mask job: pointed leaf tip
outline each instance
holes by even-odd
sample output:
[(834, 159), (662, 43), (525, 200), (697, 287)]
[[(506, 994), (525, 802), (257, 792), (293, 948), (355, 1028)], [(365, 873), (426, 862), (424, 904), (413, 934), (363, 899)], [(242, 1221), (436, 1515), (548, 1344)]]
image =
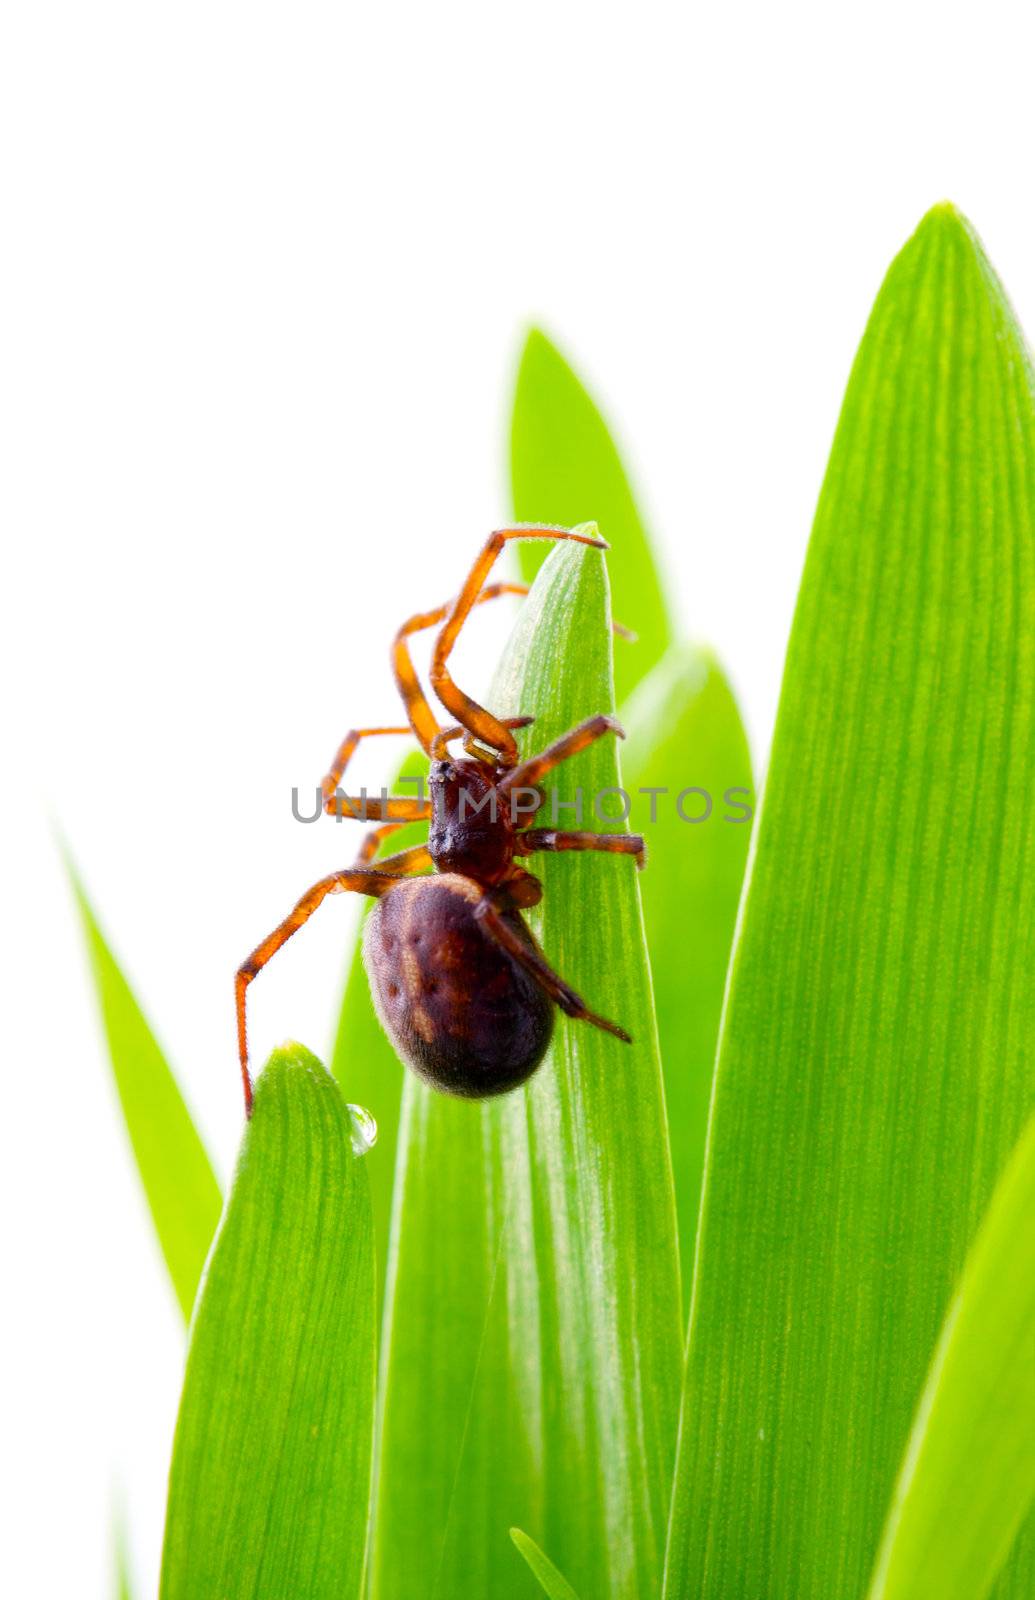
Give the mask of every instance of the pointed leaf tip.
[(989, 262), (977, 230), (968, 218), (951, 201), (943, 201), (931, 207), (925, 214), (892, 263), (885, 285), (893, 284), (897, 273), (904, 266), (925, 262), (929, 271), (940, 271), (939, 264), (957, 260), (979, 270), (986, 281), (990, 281), (999, 297), (1004, 298), (1001, 285)]
[[(666, 595), (626, 470), (599, 407), (563, 354), (539, 328), (531, 328), (526, 338), (516, 377), (510, 436), (512, 498), (515, 515), (519, 521), (553, 521), (569, 527), (594, 517), (604, 538), (614, 547), (611, 568), (618, 617), (639, 636), (636, 645), (622, 651), (614, 665), (620, 701), (661, 657), (672, 636)], [(545, 559), (546, 549), (529, 543), (518, 548), (517, 557), (524, 577), (531, 580)]]
[(294, 1040), (286, 1040), (272, 1051), (256, 1080), (255, 1091), (257, 1099), (260, 1084), (280, 1078), (308, 1077), (321, 1089), (337, 1090), (334, 1080), (322, 1061), (305, 1046)]
[(542, 328), (532, 323), (527, 332), (519, 361), (519, 368), (529, 363), (554, 361), (562, 365), (566, 365), (557, 347)]
[(951, 200), (943, 200), (930, 207), (921, 220), (918, 230), (925, 228), (953, 231), (963, 230), (968, 232), (972, 231), (970, 224), (964, 215)]
[(532, 1538), (519, 1528), (510, 1528), (510, 1537), (516, 1549), (521, 1555), (536, 1578), (543, 1592), (552, 1600), (578, 1600), (576, 1593), (563, 1575)]
[(275, 1052), (256, 1081), (254, 1114), (245, 1128), (238, 1167), (195, 1313), (171, 1467), (161, 1586), (162, 1600), (192, 1600), (199, 1595), (230, 1595), (246, 1600), (303, 1594), (310, 1600), (337, 1600), (360, 1592), (366, 1540), (373, 1424), (375, 1323), (373, 1236), (365, 1164), (353, 1157), (349, 1111), (333, 1080), (309, 1052), (293, 1044)]

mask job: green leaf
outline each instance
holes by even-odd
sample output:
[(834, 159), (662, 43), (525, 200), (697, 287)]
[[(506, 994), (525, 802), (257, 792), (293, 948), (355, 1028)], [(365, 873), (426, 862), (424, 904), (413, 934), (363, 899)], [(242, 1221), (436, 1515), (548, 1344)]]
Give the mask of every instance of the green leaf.
[(125, 1532), (121, 1517), (116, 1517), (113, 1540), (115, 1592), (116, 1600), (132, 1600), (132, 1587)]
[[(750, 757), (735, 701), (712, 654), (689, 645), (670, 645), (671, 631), (661, 577), (621, 459), (596, 405), (562, 355), (541, 331), (531, 330), (519, 366), (512, 417), (511, 458), (513, 502), (518, 518), (573, 524), (593, 516), (613, 546), (607, 559), (619, 617), (639, 633), (637, 643), (618, 642), (614, 670), (630, 742), (623, 763), (635, 801), (630, 824), (649, 838), (651, 868), (643, 882), (644, 913), (652, 962), (676, 1189), (683, 1282), (688, 1287), (699, 1206), (707, 1112), (726, 972), (750, 833), (749, 825), (721, 820), (736, 811), (721, 800), (728, 789), (751, 789)], [(675, 798), (690, 785), (708, 790), (715, 809), (704, 824), (684, 823), (676, 809)], [(517, 547), (524, 573), (534, 575), (543, 559), (542, 547), (530, 541)], [(651, 822), (652, 800), (635, 792), (642, 786), (666, 787), (668, 799), (655, 801), (657, 822)], [(694, 816), (704, 801), (689, 796), (683, 810)]]
[[(629, 740), (622, 752), (626, 786), (632, 798), (631, 826), (648, 840), (648, 868), (642, 878), (643, 908), (651, 962), (676, 1194), (682, 1281), (688, 1295), (700, 1199), (708, 1109), (726, 975), (749, 842), (753, 801), (750, 757), (736, 702), (713, 654), (690, 644), (671, 648), (621, 709)], [(648, 796), (641, 789), (665, 790)]]
[[(1031, 1056), (1035, 1027), (1035, 838), (1028, 799), (1035, 786), (1035, 425), (1028, 358), (1002, 292), (968, 226), (946, 206), (930, 214), (888, 272), (854, 367), (816, 517), (788, 655), (766, 791), (732, 971), (712, 1105), (665, 1592), (670, 1600), (727, 1600), (732, 1594), (806, 1600), (864, 1594), (899, 1463), (945, 1306), (994, 1183), (1033, 1103)], [(1029, 1598), (1035, 1585), (1034, 1545), (1024, 1535), (996, 1595)]]
[(132, 1600), (132, 1590), (131, 1590), (128, 1570), (123, 1562), (121, 1551), (118, 1558), (119, 1562), (116, 1571), (116, 1594), (119, 1600)]
[[(467, 1105), (433, 1095), (408, 1076), (389, 1274), (389, 1316), (373, 1583), (378, 1600), (515, 1593), (513, 1562), (500, 1531), (519, 1521), (551, 1549), (582, 1592), (620, 1598), (657, 1593), (674, 1449), (681, 1321), (672, 1187), (653, 1016), (635, 869), (627, 858), (586, 854), (535, 857), (546, 895), (528, 919), (550, 961), (600, 1012), (626, 1025), (637, 1043), (626, 1047), (598, 1030), (558, 1017), (552, 1050), (528, 1087), (500, 1101)], [(598, 553), (565, 544), (552, 553), (523, 609), (489, 698), (503, 716), (520, 706), (537, 719), (521, 740), (526, 753), (613, 704), (610, 621), (605, 567)], [(592, 797), (619, 782), (615, 741), (606, 738), (569, 763), (557, 779), (560, 798), (572, 799), (581, 785), (593, 827)]]
[[(616, 655), (614, 670), (619, 703), (658, 661), (671, 640), (672, 631), (662, 580), (625, 470), (600, 411), (562, 355), (542, 332), (534, 328), (528, 335), (518, 370), (511, 423), (511, 476), (514, 513), (518, 520), (554, 522), (570, 527), (593, 518), (612, 547), (609, 570), (618, 619), (638, 634), (636, 645), (625, 644)], [(544, 560), (544, 547), (531, 541), (517, 546), (523, 576), (531, 580)]]
[[(403, 1087), (398, 1176), (386, 1285), (371, 1593), (378, 1600), (425, 1600), (435, 1593), (480, 1350), (495, 1350), (501, 1315), (493, 1317), (494, 1337), (488, 1338), (487, 1317), (500, 1248), (505, 1156), (494, 1120), (482, 1105), (438, 1097), (407, 1072)], [(503, 1564), (506, 1521), (496, 1513), (498, 1501), (524, 1515), (535, 1484), (534, 1446), (525, 1418), (538, 1414), (538, 1357), (535, 1352), (527, 1391), (521, 1393), (504, 1361), (486, 1363), (500, 1386), (496, 1458), (490, 1478), (468, 1491), (458, 1511), (464, 1535), (475, 1521), (474, 1498), (480, 1511), (479, 1532), (491, 1526), (492, 1557)], [(469, 1552), (472, 1565), (484, 1558), (480, 1544)], [(467, 1593), (483, 1592), (473, 1573)]]
[[(378, 1285), (385, 1285), (387, 1250), (401, 1106), (403, 1069), (374, 1012), (368, 980), (362, 957), (362, 924), (371, 909), (371, 902), (363, 901), (360, 929), (350, 956), (330, 1067), (348, 1102), (366, 1107), (374, 1117), (378, 1128), (377, 1142), (365, 1158), (371, 1199), (375, 1239)], [(412, 779), (420, 776), (426, 787), (429, 763), (421, 751), (413, 751), (404, 759), (389, 790), (404, 795), (417, 795)], [(427, 840), (427, 824), (414, 824), (401, 828), (384, 842), (383, 855)], [(362, 839), (362, 831), (348, 818), (333, 825), (341, 830), (345, 860)]]
[(123, 1116), (160, 1245), (184, 1318), (189, 1319), (202, 1269), (220, 1216), (221, 1196), (212, 1167), (175, 1078), (112, 953), (74, 869), (67, 864), (80, 916)]
[(283, 1600), (287, 1596), (348, 1600), (361, 1594), (367, 1524), (374, 1399), (375, 1292), (372, 1226), (364, 1162), (351, 1153), (351, 1119), (337, 1086), (310, 1053), (293, 1045), (275, 1053), (259, 1080), (232, 1190), (206, 1273), (193, 1325), (171, 1468), (161, 1587), (162, 1600), (231, 1596), (236, 1600)]
[(536, 1577), (542, 1589), (551, 1600), (579, 1600), (575, 1591), (555, 1566), (533, 1540), (519, 1528), (511, 1528), (511, 1540)]
[(889, 1516), (870, 1600), (981, 1600), (988, 1594), (1035, 1495), (1035, 1121), (1032, 1117), (1000, 1182), (969, 1254), (960, 1285), (947, 1314), (919, 1407)]

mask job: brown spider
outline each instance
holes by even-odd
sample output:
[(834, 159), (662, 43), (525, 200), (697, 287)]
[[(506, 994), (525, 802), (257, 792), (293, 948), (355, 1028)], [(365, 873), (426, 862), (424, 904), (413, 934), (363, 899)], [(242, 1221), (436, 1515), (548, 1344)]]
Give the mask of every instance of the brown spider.
[[(555, 1003), (566, 1014), (599, 1027), (629, 1043), (625, 1030), (595, 1013), (549, 966), (519, 913), (542, 899), (541, 883), (515, 860), (538, 851), (595, 850), (632, 855), (642, 868), (646, 852), (641, 836), (519, 827), (512, 799), (522, 789), (534, 791), (551, 770), (609, 731), (625, 736), (614, 717), (593, 716), (521, 764), (512, 730), (528, 725), (530, 718), (498, 719), (458, 688), (445, 665), (472, 607), (503, 594), (525, 594), (526, 585), (484, 582), (506, 541), (517, 538), (567, 539), (606, 550), (605, 541), (548, 525), (518, 525), (492, 533), (455, 601), (409, 619), (397, 632), (391, 653), (394, 673), (410, 726), (366, 728), (348, 732), (322, 785), (324, 812), (382, 822), (366, 836), (353, 867), (320, 879), (238, 969), (235, 986), (239, 1052), (247, 1114), (252, 1105), (244, 1002), (248, 984), (330, 893), (353, 891), (378, 899), (365, 931), (364, 954), (376, 1010), (398, 1054), (435, 1089), (475, 1099), (504, 1093), (526, 1081), (542, 1059), (552, 1034)], [(430, 799), (349, 797), (338, 790), (345, 769), (361, 738), (411, 730), (430, 759)], [(414, 672), (408, 636), (441, 623), (429, 673), (436, 694), (458, 725), (441, 728)], [(430, 821), (428, 842), (373, 862), (381, 839), (409, 821)], [(446, 745), (462, 735), (467, 759), (450, 759)]]

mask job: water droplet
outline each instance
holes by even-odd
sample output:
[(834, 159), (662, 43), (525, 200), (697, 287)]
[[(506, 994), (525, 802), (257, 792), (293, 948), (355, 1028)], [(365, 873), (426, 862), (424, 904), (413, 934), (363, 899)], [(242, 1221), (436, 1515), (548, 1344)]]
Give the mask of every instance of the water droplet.
[(347, 1107), (351, 1125), (351, 1146), (353, 1154), (359, 1157), (364, 1155), (375, 1145), (378, 1135), (377, 1123), (371, 1112), (360, 1105), (349, 1103)]

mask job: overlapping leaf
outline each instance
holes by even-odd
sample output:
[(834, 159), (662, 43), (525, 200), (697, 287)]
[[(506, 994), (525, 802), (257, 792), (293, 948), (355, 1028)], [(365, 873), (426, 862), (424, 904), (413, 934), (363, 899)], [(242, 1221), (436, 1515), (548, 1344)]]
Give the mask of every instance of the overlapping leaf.
[[(585, 855), (536, 859), (547, 893), (531, 921), (552, 963), (603, 1013), (621, 1019), (637, 1040), (630, 1048), (591, 1028), (559, 1018), (552, 1051), (529, 1087), (501, 1102), (480, 1106), (453, 1103), (408, 1080), (390, 1278), (391, 1304), (373, 1582), (376, 1597), (520, 1593), (505, 1531), (518, 1521), (549, 1549), (580, 1592), (623, 1597), (657, 1592), (674, 1443), (680, 1317), (673, 1200), (649, 985), (634, 870), (628, 859)], [(567, 546), (551, 556), (523, 610), (491, 694), (494, 709), (533, 713), (536, 747), (613, 702), (606, 576), (600, 556)], [(592, 796), (620, 781), (611, 741), (587, 749), (563, 774), (565, 797), (582, 787), (593, 827)]]
[(663, 1069), (676, 1199), (684, 1299), (688, 1296), (699, 1207), (709, 1100), (728, 960), (747, 855), (754, 802), (749, 754), (737, 707), (721, 669), (710, 652), (689, 644), (671, 648), (635, 692), (621, 714), (629, 735), (621, 760), (632, 805), (629, 825), (647, 838), (648, 869), (642, 876), (642, 892)]
[(984, 1600), (1007, 1556), (1021, 1522), (1035, 1498), (1035, 1121), (1032, 1117), (999, 1184), (967, 1260), (961, 1283), (948, 1311), (918, 1410), (888, 1520), (870, 1600)]
[(278, 1600), (302, 1594), (309, 1600), (359, 1600), (367, 1533), (374, 1400), (375, 1272), (370, 1206), (363, 1161), (351, 1152), (351, 1119), (336, 1084), (309, 1053), (293, 1046), (275, 1054), (259, 1080), (236, 1174), (194, 1319), (171, 1468), (161, 1587), (162, 1600), (231, 1596), (236, 1600)]
[(121, 1519), (117, 1519), (114, 1532), (114, 1580), (116, 1600), (132, 1600), (133, 1594), (124, 1528)]
[[(736, 704), (714, 657), (691, 646), (674, 646), (660, 659), (670, 633), (656, 562), (620, 458), (596, 405), (555, 347), (537, 330), (527, 340), (519, 372), (512, 420), (512, 477), (516, 514), (524, 520), (576, 521), (585, 502), (618, 542), (609, 559), (621, 576), (623, 614), (637, 623), (640, 638), (619, 643), (615, 673), (626, 686), (642, 684), (622, 714), (630, 734), (627, 786), (633, 795), (632, 825), (648, 834), (652, 869), (644, 884), (644, 914), (655, 961), (656, 1007), (671, 1131), (684, 1285), (688, 1282), (698, 1207), (707, 1106), (726, 968), (750, 831), (722, 799), (728, 790), (751, 789), (750, 761)], [(372, 1108), (380, 1131), (369, 1165), (379, 1264), (383, 1265), (394, 1176), (402, 1083), (400, 1068), (374, 1014), (358, 940), (350, 960), (333, 1062), (349, 1098)], [(681, 820), (675, 798), (689, 785), (707, 788), (714, 801), (714, 812), (702, 828)], [(525, 572), (533, 576), (543, 556), (532, 542), (518, 547)], [(668, 790), (664, 805), (637, 793), (642, 783)], [(419, 756), (402, 768), (408, 777), (427, 769)], [(412, 842), (409, 830), (393, 838), (388, 849)], [(701, 801), (687, 800), (687, 815), (696, 815)], [(347, 1063), (349, 1081), (344, 1083), (340, 1063)]]
[[(644, 915), (651, 957), (675, 1183), (684, 1288), (689, 1282), (698, 1211), (706, 1123), (725, 977), (749, 840), (752, 781), (748, 748), (736, 704), (719, 665), (709, 651), (674, 641), (658, 562), (619, 453), (594, 400), (555, 346), (538, 330), (531, 331), (521, 358), (514, 400), (511, 439), (512, 494), (516, 516), (566, 524), (592, 517), (612, 544), (608, 562), (616, 614), (638, 631), (637, 643), (617, 642), (615, 673), (622, 719), (630, 738), (622, 763), (633, 804), (630, 825), (648, 838), (650, 869), (643, 879)], [(518, 547), (525, 574), (537, 571), (543, 552), (532, 542)], [(652, 797), (640, 792), (647, 786), (665, 792)], [(740, 792), (732, 803), (723, 798), (732, 790)]]
[[(618, 618), (638, 635), (637, 649), (619, 653), (614, 665), (618, 704), (660, 659), (673, 637), (663, 582), (626, 471), (598, 407), (559, 351), (542, 332), (534, 328), (528, 335), (519, 366), (511, 421), (511, 478), (514, 513), (519, 521), (546, 521), (571, 526), (593, 519), (611, 545), (610, 574)], [(544, 560), (543, 547), (530, 543), (519, 548), (520, 567), (527, 578), (533, 577)]]
[(532, 1539), (520, 1529), (514, 1528), (511, 1532), (511, 1537), (516, 1548), (520, 1553), (537, 1579), (542, 1590), (552, 1600), (578, 1600), (574, 1590), (556, 1567)]
[[(827, 1599), (862, 1595), (944, 1309), (997, 1176), (1033, 1102), (1035, 845), (1028, 798), (1035, 784), (1035, 421), (1027, 356), (999, 286), (968, 227), (949, 207), (932, 213), (891, 267), (853, 370), (820, 502), (790, 646), (757, 847), (732, 974), (711, 1117), (667, 1578), (667, 1600)], [(1022, 1535), (995, 1593), (1027, 1600), (1035, 1587), (1032, 1540)]]

